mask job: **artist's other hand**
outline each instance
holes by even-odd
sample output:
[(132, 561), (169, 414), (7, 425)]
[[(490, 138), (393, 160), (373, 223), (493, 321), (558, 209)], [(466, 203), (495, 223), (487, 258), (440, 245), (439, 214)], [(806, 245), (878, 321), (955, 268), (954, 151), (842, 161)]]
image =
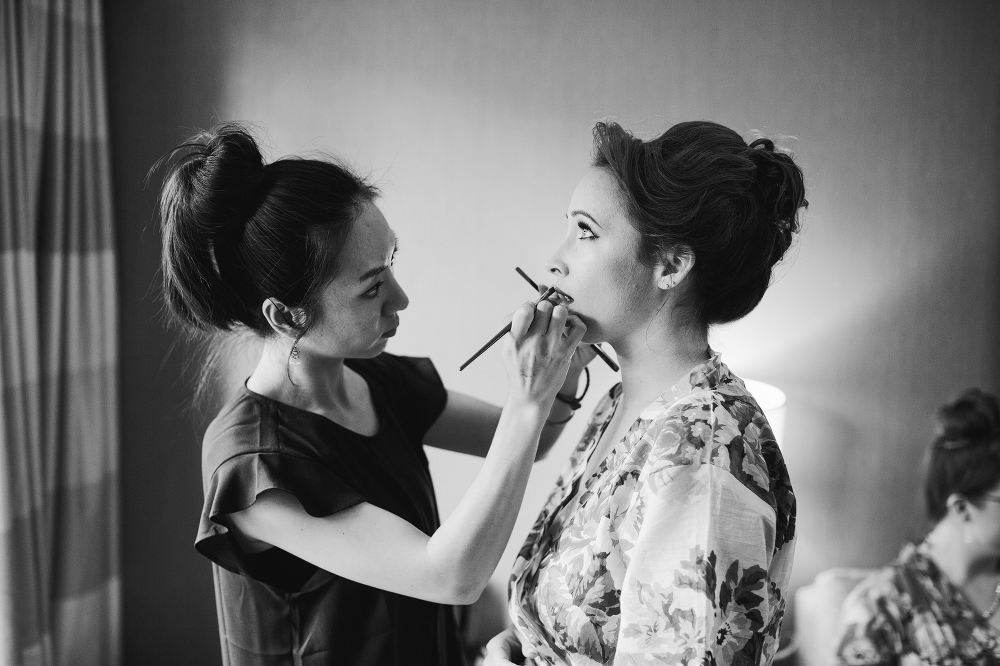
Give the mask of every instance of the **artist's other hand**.
[(509, 628), (491, 639), (487, 644), (484, 666), (501, 666), (524, 665), (532, 664), (533, 660), (525, 658), (520, 641), (513, 628)]
[(586, 330), (586, 326), (563, 305), (554, 305), (547, 300), (536, 304), (527, 303), (514, 312), (511, 323), (511, 332), (504, 340), (503, 355), (510, 384), (510, 398), (536, 404), (548, 410), (556, 393), (564, 384), (575, 352)]

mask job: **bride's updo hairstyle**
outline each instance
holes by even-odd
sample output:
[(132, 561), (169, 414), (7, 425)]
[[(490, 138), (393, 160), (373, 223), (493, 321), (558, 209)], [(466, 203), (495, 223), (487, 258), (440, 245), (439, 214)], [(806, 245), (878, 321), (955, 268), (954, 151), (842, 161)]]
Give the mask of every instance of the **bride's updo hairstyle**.
[(164, 299), (170, 313), (188, 329), (197, 332), (249, 330), (265, 337), (273, 332), (260, 309), (265, 299), (274, 297), (290, 308), (295, 326), (302, 334), (314, 319), (316, 301), (321, 288), (336, 275), (338, 255), (351, 226), (366, 202), (377, 197), (377, 188), (332, 159), (283, 158), (266, 164), (252, 134), (242, 124), (225, 123), (197, 134), (173, 151), (160, 195), (163, 286)]
[(789, 155), (775, 150), (772, 140), (760, 138), (748, 145), (736, 131), (706, 120), (675, 124), (659, 137), (643, 142), (614, 122), (598, 123), (594, 130), (594, 166), (608, 170), (617, 179), (629, 219), (641, 236), (639, 258), (646, 266), (654, 266), (668, 249), (690, 252), (694, 257), (689, 305), (698, 325), (704, 326), (738, 320), (754, 309), (770, 284), (773, 266), (782, 258), (799, 228), (798, 211), (806, 205), (802, 172)]

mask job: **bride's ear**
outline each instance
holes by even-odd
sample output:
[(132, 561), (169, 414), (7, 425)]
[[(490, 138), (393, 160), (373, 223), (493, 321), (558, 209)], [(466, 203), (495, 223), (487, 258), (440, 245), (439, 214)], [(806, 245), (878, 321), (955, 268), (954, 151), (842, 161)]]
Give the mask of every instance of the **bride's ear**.
[(691, 248), (684, 246), (677, 246), (661, 253), (660, 260), (655, 267), (656, 273), (657, 286), (665, 291), (678, 287), (691, 271), (695, 263), (695, 257)]

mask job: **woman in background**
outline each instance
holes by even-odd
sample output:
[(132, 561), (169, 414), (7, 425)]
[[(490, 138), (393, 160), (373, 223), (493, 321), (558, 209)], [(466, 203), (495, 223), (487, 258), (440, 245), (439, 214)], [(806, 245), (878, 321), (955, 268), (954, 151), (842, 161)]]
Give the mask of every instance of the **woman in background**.
[(806, 204), (801, 170), (767, 138), (747, 144), (735, 131), (711, 122), (685, 122), (646, 142), (612, 123), (596, 125), (594, 164), (576, 187), (567, 211), (569, 234), (549, 262), (555, 284), (576, 299), (572, 311), (587, 324), (586, 342), (609, 342), (618, 354), (623, 379), (600, 403), (515, 562), (510, 581), (510, 612), (514, 627), (490, 641), (487, 663), (582, 664), (763, 664), (773, 659), (784, 609), (795, 534), (795, 501), (783, 459), (762, 410), (743, 384), (708, 346), (709, 327), (737, 320), (753, 310), (770, 284), (773, 266), (784, 256), (798, 227), (798, 211)]
[[(503, 352), (510, 382), (505, 410), (444, 389), (430, 360), (384, 354), (388, 338), (395, 334), (408, 299), (392, 273), (397, 239), (374, 202), (376, 188), (333, 161), (290, 158), (265, 164), (253, 138), (242, 126), (227, 124), (192, 138), (164, 181), (161, 199), (165, 301), (171, 313), (190, 330), (207, 333), (250, 330), (263, 346), (255, 370), (208, 427), (203, 444), (204, 507), (195, 547), (213, 562), (223, 663), (232, 666), (384, 664), (450, 666), (464, 661), (452, 605), (474, 602), (488, 581), (509, 538), (543, 429), (549, 446), (571, 410), (555, 394), (573, 395), (581, 367), (570, 360), (586, 327), (563, 306), (545, 301), (516, 310)], [(486, 456), (481, 472), (451, 516), (440, 524), (423, 444)]]
[(928, 516), (934, 525), (922, 542), (905, 546), (894, 563), (859, 584), (845, 600), (841, 614), (842, 629), (836, 643), (837, 664), (889, 666), (915, 664), (968, 665), (1000, 665), (1000, 465), (1000, 404), (996, 396), (972, 387), (937, 411), (938, 427), (930, 449), (925, 482), (925, 494)]

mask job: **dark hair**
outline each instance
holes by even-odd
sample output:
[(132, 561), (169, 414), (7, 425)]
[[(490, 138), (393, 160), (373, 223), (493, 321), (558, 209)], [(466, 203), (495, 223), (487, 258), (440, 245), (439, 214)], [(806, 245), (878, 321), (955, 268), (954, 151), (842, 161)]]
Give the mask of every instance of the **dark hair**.
[(1000, 483), (1000, 405), (996, 396), (976, 388), (966, 390), (956, 399), (942, 406), (937, 413), (938, 426), (929, 454), (925, 484), (925, 495), (928, 517), (937, 523), (947, 514), (947, 498), (953, 494), (958, 494), (973, 502)]
[(266, 337), (272, 332), (260, 309), (265, 298), (275, 297), (292, 309), (293, 323), (303, 333), (312, 321), (319, 291), (336, 273), (339, 250), (361, 208), (379, 194), (374, 186), (335, 160), (285, 158), (265, 164), (256, 140), (245, 126), (229, 122), (197, 134), (169, 154), (172, 162), (160, 192), (162, 243), (163, 296), (169, 312), (187, 328), (196, 332), (230, 331), (244, 327)]
[(748, 145), (737, 132), (713, 122), (695, 121), (676, 124), (654, 140), (642, 141), (614, 122), (599, 122), (594, 129), (594, 166), (609, 170), (619, 182), (629, 218), (642, 238), (638, 258), (649, 267), (656, 264), (666, 250), (690, 251), (694, 256), (692, 306), (696, 322), (703, 326), (734, 321), (748, 314), (759, 302), (770, 283), (772, 268), (783, 256), (799, 228), (798, 210), (806, 205), (802, 172), (789, 155), (776, 151), (770, 139), (757, 139)]

